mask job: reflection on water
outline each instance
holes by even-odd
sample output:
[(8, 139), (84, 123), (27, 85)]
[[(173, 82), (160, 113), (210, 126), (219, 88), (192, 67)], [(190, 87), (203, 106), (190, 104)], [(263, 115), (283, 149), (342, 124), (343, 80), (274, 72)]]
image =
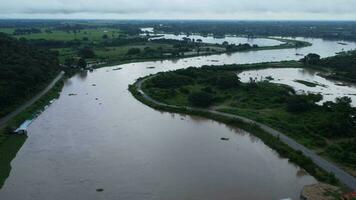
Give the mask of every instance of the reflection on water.
[[(344, 85), (344, 83), (339, 81), (329, 80), (319, 76), (319, 72), (312, 69), (290, 68), (281, 68), (277, 69), (275, 68), (271, 69), (251, 70), (242, 72), (238, 75), (242, 82), (249, 82), (250, 78), (258, 80), (266, 80), (266, 77), (271, 77), (275, 79), (270, 82), (283, 84), (288, 85), (292, 87), (299, 93), (308, 93), (321, 94), (323, 97), (322, 101), (317, 103), (321, 104), (327, 101), (335, 101), (336, 98), (346, 96), (352, 98), (352, 105), (356, 107), (356, 86), (353, 84)], [(301, 83), (295, 82), (298, 80), (306, 81), (317, 85), (315, 87), (311, 87)]]
[(86, 71), (81, 71), (77, 74), (80, 75), (78, 77), (80, 78), (84, 81), (86, 78), (88, 74), (88, 71), (84, 70)]
[[(34, 121), (29, 128), (29, 137), (12, 163), (12, 171), (0, 193), (0, 199), (19, 199), (24, 200), (55, 199), (179, 199), (279, 199), (288, 197), (298, 199), (302, 186), (316, 182), (310, 175), (298, 176), (299, 168), (278, 156), (275, 151), (266, 146), (257, 138), (243, 131), (210, 120), (155, 111), (134, 99), (127, 89), (137, 78), (158, 72), (196, 66), (216, 64), (247, 63), (293, 59), (300, 59), (294, 52), (316, 52), (323, 56), (334, 55), (339, 49), (338, 43), (314, 39), (305, 39), (315, 43), (315, 46), (296, 50), (292, 49), (250, 52), (216, 55), (182, 59), (175, 62), (168, 60), (153, 62), (144, 62), (119, 65), (122, 70), (112, 71), (119, 66), (111, 68), (102, 68), (86, 75), (85, 80), (78, 74), (70, 79), (65, 85), (59, 99), (55, 102)], [(354, 48), (356, 43), (351, 43), (344, 48)], [(228, 137), (230, 141), (221, 141), (220, 137)], [(104, 192), (95, 192), (99, 188), (103, 188)], [(154, 65), (155, 69), (146, 69)], [(72, 93), (77, 96), (67, 96)]]

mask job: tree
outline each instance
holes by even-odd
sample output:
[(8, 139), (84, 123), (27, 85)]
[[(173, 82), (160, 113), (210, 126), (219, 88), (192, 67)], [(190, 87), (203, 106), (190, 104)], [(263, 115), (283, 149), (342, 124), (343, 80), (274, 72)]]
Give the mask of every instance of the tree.
[(78, 60), (78, 65), (77, 63), (78, 67), (82, 68), (86, 68), (87, 67), (87, 63), (86, 63), (85, 59), (81, 58)]
[(81, 57), (86, 59), (89, 58), (93, 58), (95, 57), (95, 53), (94, 52), (91, 48), (87, 47), (83, 47), (85, 48), (80, 49), (79, 54)]
[(320, 55), (312, 53), (309, 54), (302, 59), (300, 60), (305, 64), (315, 65), (318, 64), (320, 61)]
[(27, 100), (40, 90), (42, 90), (43, 86), (49, 83), (58, 73), (60, 69), (58, 57), (58, 52), (52, 51), (45, 48), (37, 47), (33, 45), (28, 45), (27, 40), (18, 40), (0, 32), (0, 117), (15, 109), (20, 104)]
[(237, 75), (233, 74), (229, 74), (227, 75), (218, 77), (216, 81), (216, 84), (219, 88), (224, 89), (229, 89), (235, 87), (236, 87), (240, 84), (239, 77)]
[(189, 103), (195, 106), (202, 107), (208, 107), (212, 105), (213, 103), (213, 96), (210, 94), (206, 92), (204, 92), (200, 91), (202, 92), (197, 92), (191, 93), (188, 97), (188, 99)]
[(142, 51), (138, 48), (130, 48), (127, 53), (127, 55), (135, 55), (140, 53)]
[(310, 103), (307, 99), (302, 96), (296, 95), (298, 96), (293, 96), (288, 99), (287, 104), (287, 111), (292, 112), (304, 112), (310, 109), (311, 108), (311, 104)]
[(108, 39), (108, 35), (106, 34), (105, 34), (101, 37), (105, 40)]
[(67, 67), (71, 67), (75, 62), (74, 58), (70, 57), (71, 58), (65, 58), (64, 65), (69, 66)]

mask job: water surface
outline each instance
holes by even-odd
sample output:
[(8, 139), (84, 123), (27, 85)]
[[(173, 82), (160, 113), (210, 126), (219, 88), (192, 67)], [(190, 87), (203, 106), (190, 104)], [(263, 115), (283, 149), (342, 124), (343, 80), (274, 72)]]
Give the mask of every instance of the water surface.
[[(293, 68), (268, 68), (270, 69), (252, 70), (244, 71), (238, 74), (242, 82), (249, 82), (251, 78), (257, 81), (262, 81), (267, 80), (266, 77), (273, 78), (270, 82), (288, 85), (292, 87), (299, 93), (306, 93), (321, 94), (324, 98), (317, 104), (321, 104), (327, 101), (335, 101), (336, 98), (346, 96), (351, 98), (352, 102), (352, 106), (356, 106), (356, 84), (347, 83), (340, 81), (326, 79), (321, 76), (322, 72), (311, 69)], [(298, 82), (300, 80), (305, 81), (316, 84), (315, 87), (308, 86), (302, 83)]]
[(183, 38), (188, 38), (195, 41), (200, 40), (204, 43), (217, 44), (221, 44), (225, 42), (227, 42), (230, 44), (234, 44), (238, 45), (239, 44), (243, 44), (247, 43), (251, 45), (266, 46), (276, 46), (284, 43), (282, 42), (277, 40), (264, 38), (252, 38), (233, 36), (227, 36), (223, 38), (215, 38), (212, 36), (208, 36), (204, 37), (199, 35), (184, 35), (164, 34), (158, 34), (159, 37), (152, 38), (153, 40), (156, 39), (168, 39), (183, 40)]

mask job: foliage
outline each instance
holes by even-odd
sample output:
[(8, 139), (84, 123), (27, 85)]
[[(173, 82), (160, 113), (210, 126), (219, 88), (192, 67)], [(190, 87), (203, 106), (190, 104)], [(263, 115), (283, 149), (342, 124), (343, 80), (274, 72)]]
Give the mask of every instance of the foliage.
[(159, 76), (155, 77), (152, 78), (150, 82), (151, 83), (153, 87), (162, 88), (177, 88), (183, 85), (193, 83), (193, 80), (189, 77), (173, 73), (168, 73), (170, 74), (160, 74)]
[(356, 166), (356, 139), (354, 139), (350, 141), (346, 141), (330, 145), (326, 150), (327, 154), (328, 155), (332, 158), (339, 161), (340, 162), (345, 164), (348, 166), (355, 168)]
[(142, 51), (138, 48), (132, 48), (128, 50), (127, 55), (135, 55), (140, 53)]
[(22, 103), (53, 79), (53, 77), (59, 72), (59, 65), (56, 53), (45, 49), (32, 47), (23, 43), (4, 34), (0, 33), (0, 109), (0, 117), (11, 111), (16, 106)]
[(321, 60), (318, 66), (325, 68), (331, 69), (333, 73), (328, 76), (332, 78), (345, 80), (349, 81), (356, 82), (356, 51), (351, 51), (332, 57), (326, 58)]
[(212, 105), (213, 101), (213, 96), (210, 94), (206, 92), (202, 91), (198, 92), (191, 93), (188, 97), (188, 101), (194, 106), (203, 107), (207, 107)]
[(320, 94), (318, 95), (313, 94), (310, 94), (306, 95), (298, 95), (290, 96), (287, 101), (287, 111), (290, 112), (299, 112), (297, 113), (305, 112), (311, 109), (315, 106), (315, 103), (321, 100), (322, 100), (322, 96)]
[(87, 63), (86, 63), (85, 59), (81, 58), (78, 60), (77, 66), (78, 64), (78, 67), (82, 68), (86, 68), (87, 67)]
[(320, 61), (320, 55), (312, 53), (310, 53), (307, 55), (302, 59), (301, 60), (304, 64), (315, 65), (317, 65)]
[(95, 54), (92, 48), (88, 47), (83, 47), (85, 48), (81, 48), (79, 51), (79, 56), (80, 56), (85, 59), (92, 58), (96, 57), (95, 56)]

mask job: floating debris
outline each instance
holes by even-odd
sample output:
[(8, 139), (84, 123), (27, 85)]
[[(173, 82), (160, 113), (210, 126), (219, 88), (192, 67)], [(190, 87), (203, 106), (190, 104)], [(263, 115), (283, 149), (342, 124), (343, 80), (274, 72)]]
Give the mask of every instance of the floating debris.
[(96, 84), (92, 84), (92, 86), (96, 86)]
[(229, 141), (231, 139), (224, 137), (222, 137), (221, 140), (224, 141)]
[(105, 190), (103, 188), (99, 188), (95, 190), (98, 192), (103, 192)]
[(334, 85), (341, 86), (351, 86), (349, 84), (343, 83), (337, 83)]
[(123, 69), (121, 68), (115, 68), (111, 70), (113, 70), (114, 71)]
[(154, 69), (156, 67), (145, 67), (148, 69)]
[(74, 96), (78, 95), (74, 93), (70, 93), (70, 94), (67, 95), (69, 96)]

